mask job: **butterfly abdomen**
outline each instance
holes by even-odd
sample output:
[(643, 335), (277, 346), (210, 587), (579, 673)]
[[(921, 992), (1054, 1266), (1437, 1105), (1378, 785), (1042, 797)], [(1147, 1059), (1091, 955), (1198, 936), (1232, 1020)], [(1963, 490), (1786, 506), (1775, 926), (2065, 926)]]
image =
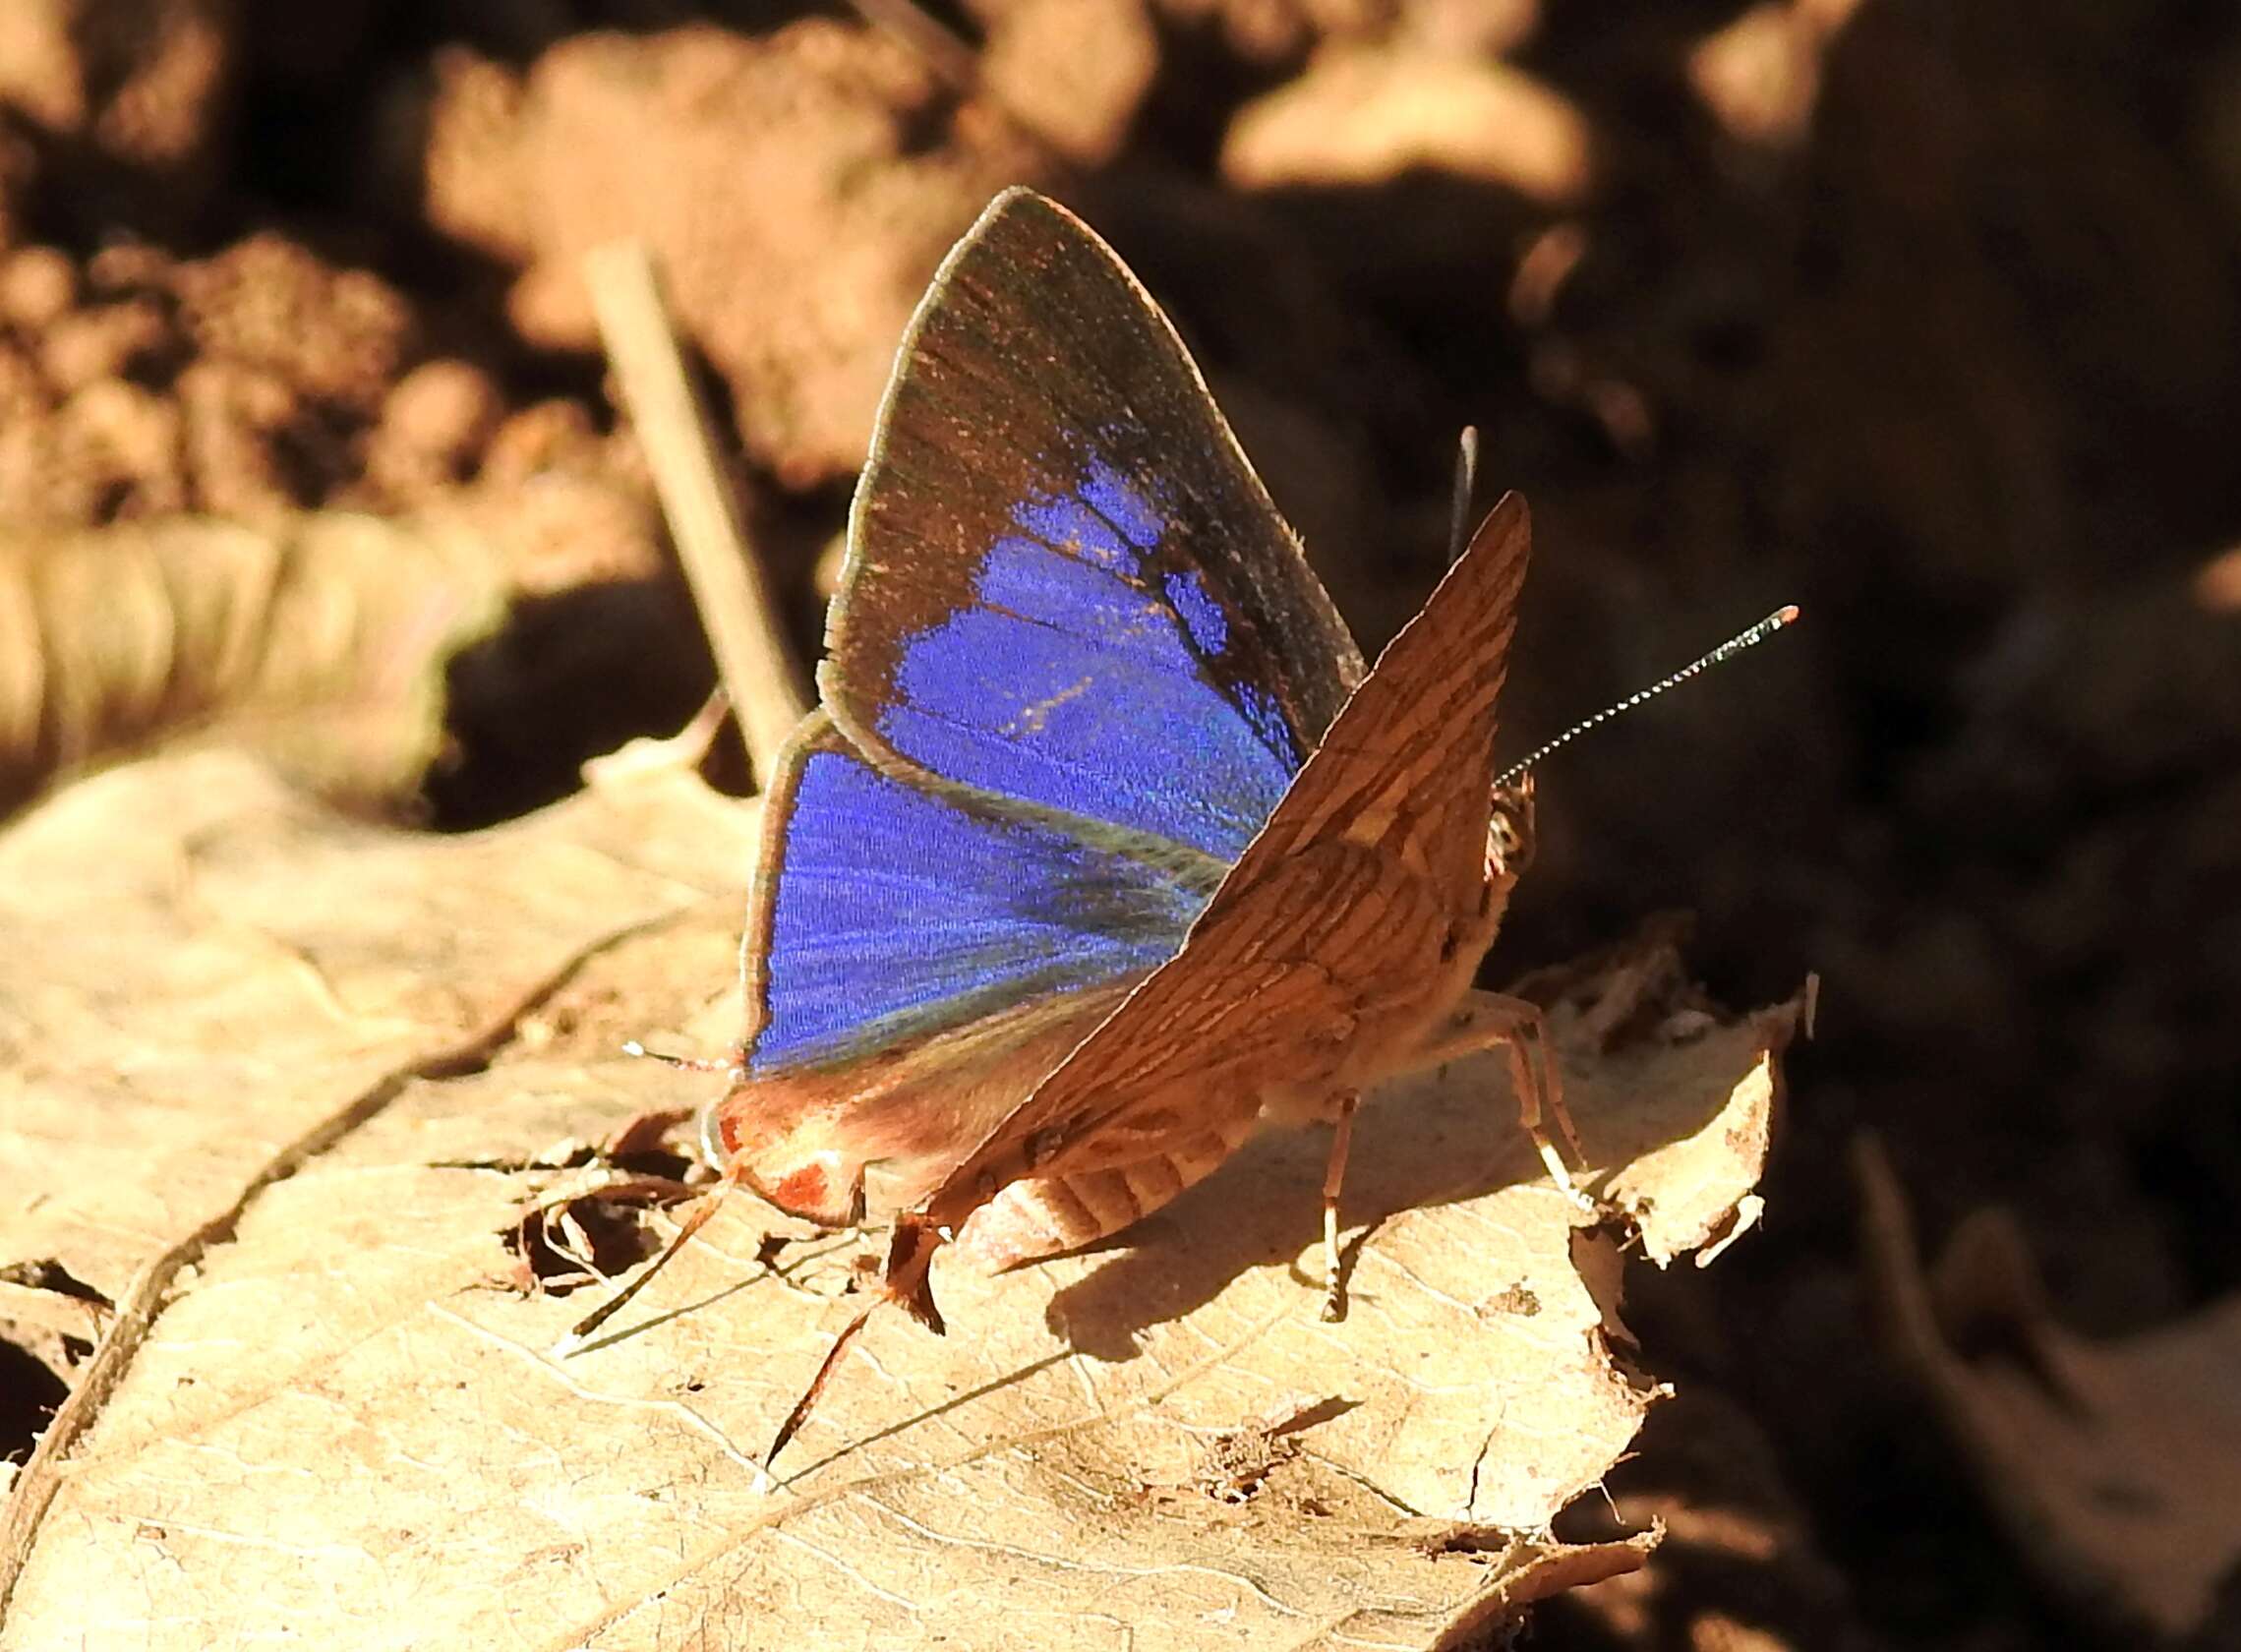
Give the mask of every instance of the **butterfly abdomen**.
[(1256, 1100), (1250, 1099), (1223, 1108), (1207, 1106), (1186, 1127), (1143, 1156), (1124, 1163), (1013, 1182), (970, 1218), (959, 1238), (960, 1249), (977, 1265), (993, 1271), (1079, 1248), (1127, 1229), (1219, 1167), (1254, 1133), (1260, 1111)]

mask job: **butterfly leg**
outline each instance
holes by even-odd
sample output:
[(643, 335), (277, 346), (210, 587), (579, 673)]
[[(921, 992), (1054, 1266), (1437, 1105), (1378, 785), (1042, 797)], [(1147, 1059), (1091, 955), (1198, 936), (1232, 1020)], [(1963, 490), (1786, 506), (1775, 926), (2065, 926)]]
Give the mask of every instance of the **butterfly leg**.
[(1502, 1044), (1508, 1062), (1521, 1124), (1557, 1188), (1580, 1208), (1594, 1210), (1594, 1202), (1578, 1189), (1563, 1158), (1542, 1125), (1544, 1115), (1553, 1120), (1576, 1163), (1588, 1162), (1564, 1099), (1545, 1011), (1526, 999), (1476, 990), (1464, 1000), (1464, 1020), (1423, 1045), (1410, 1065), (1429, 1068)]
[(553, 1347), (553, 1357), (565, 1358), (582, 1349), (592, 1335), (678, 1256), (721, 1207), (723, 1197), (735, 1184), (732, 1177), (725, 1177), (706, 1193), (654, 1262), (629, 1282), (585, 1316)]
[(1334, 1099), (1333, 1136), (1323, 1188), (1322, 1205), (1325, 1273), (1325, 1291), (1321, 1317), (1325, 1322), (1339, 1322), (1344, 1314), (1341, 1272), (1341, 1252), (1338, 1240), (1338, 1204), (1349, 1154), (1353, 1123), (1359, 1100), (1359, 1092), (1347, 1091)]

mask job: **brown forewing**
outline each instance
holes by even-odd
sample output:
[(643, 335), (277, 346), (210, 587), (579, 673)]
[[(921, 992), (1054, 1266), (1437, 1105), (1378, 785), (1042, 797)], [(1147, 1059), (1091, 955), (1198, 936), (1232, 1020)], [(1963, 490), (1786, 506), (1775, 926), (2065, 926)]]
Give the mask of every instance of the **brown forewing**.
[(931, 1248), (920, 1236), (954, 1229), (1006, 1185), (1025, 1176), (1063, 1174), (1070, 1154), (1092, 1156), (1100, 1134), (1169, 1110), (1186, 1119), (1194, 1094), (1246, 1080), (1262, 1091), (1354, 1082), (1388, 1043), (1406, 1039), (1467, 982), (1478, 952), (1457, 958), (1458, 932), (1483, 949), (1489, 935), (1470, 933), (1485, 885), (1485, 838), (1496, 710), (1530, 542), (1524, 502), (1509, 495), (1495, 508), (1419, 616), (1393, 640), (1193, 928), (1181, 952), (1144, 983), (907, 1217), (891, 1261), (890, 1285), (914, 1295)]
[(1496, 713), (1528, 560), (1531, 527), (1524, 500), (1510, 493), (1495, 506), (1418, 617), (1389, 644), (1222, 887), (1261, 876), (1313, 844), (1334, 840), (1379, 847), (1435, 887), (1444, 901), (1458, 910), (1476, 898), (1484, 880), (1487, 819), (1493, 778)]

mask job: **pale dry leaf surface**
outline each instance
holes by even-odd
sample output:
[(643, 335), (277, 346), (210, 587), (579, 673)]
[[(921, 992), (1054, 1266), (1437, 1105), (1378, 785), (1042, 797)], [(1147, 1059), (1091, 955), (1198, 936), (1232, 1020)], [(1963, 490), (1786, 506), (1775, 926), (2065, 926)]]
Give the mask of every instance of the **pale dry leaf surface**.
[(1903, 1192), (1881, 1148), (1863, 1141), (1855, 1159), (1863, 1198), (1866, 1268), (1893, 1351), (1918, 1384), (2011, 1541), (2052, 1597), (2117, 1634), (2180, 1640), (2204, 1627), (2241, 1558), (2241, 1299), (2230, 1296), (2177, 1322), (2123, 1339), (2091, 1342), (2061, 1326), (2016, 1223), (1999, 1211), (1982, 1211), (1956, 1231), (1934, 1268), (1923, 1269)]
[(124, 766), (62, 792), (0, 832), (0, 1261), (59, 1257), (80, 1279), (116, 1298), (142, 1264), (228, 1208), (280, 1150), (390, 1077), (460, 1043), (558, 977), (586, 948), (726, 888), (752, 833), (742, 815), (660, 804), (663, 832), (645, 829), (641, 795), (591, 794), (515, 825), (457, 839), (399, 833), (349, 820), (290, 792), (249, 757), (209, 752)]
[[(54, 881), (52, 945), (110, 930), (107, 1023), (79, 988), (26, 1005), (14, 1049), (61, 1047), (67, 1066), (9, 1083), (76, 1097), (46, 1103), (38, 1138), (6, 1137), (14, 1182), (53, 1190), (65, 1213), (11, 1211), (4, 1248), (44, 1247), (113, 1279), (144, 1248), (247, 1185), (277, 1144), (384, 1072), (409, 1076), (293, 1175), (262, 1187), (171, 1296), (48, 1489), (0, 1647), (182, 1648), (282, 1639), (330, 1649), (485, 1644), (658, 1649), (710, 1644), (1166, 1648), (1451, 1645), (1530, 1598), (1637, 1565), (1645, 1541), (1569, 1549), (1545, 1537), (1547, 1521), (1623, 1452), (1656, 1390), (1613, 1355), (1618, 1237), (1591, 1232), (1541, 1178), (1496, 1060), (1462, 1063), (1381, 1096), (1361, 1119), (1346, 1201), (1355, 1260), (1345, 1322), (1318, 1319), (1320, 1132), (1270, 1136), (1117, 1246), (997, 1277), (938, 1272), (953, 1334), (936, 1339), (899, 1315), (875, 1320), (767, 1492), (752, 1461), (843, 1318), (879, 1236), (817, 1235), (740, 1197), (603, 1338), (567, 1360), (549, 1352), (587, 1300), (524, 1295), (504, 1238), (520, 1209), (567, 1177), (554, 1145), (601, 1141), (642, 1111), (696, 1100), (708, 1082), (611, 1054), (632, 1032), (707, 1049), (737, 1029), (731, 957), (745, 850), (738, 818), (678, 785), (615, 786), (496, 833), (443, 842), (334, 824), (228, 766), (118, 770), (147, 838), (154, 798), (200, 797), (137, 879)], [(1669, 1030), (1653, 1015), (1565, 1048), (1568, 1088), (1590, 1154), (1655, 1207), (1734, 1210), (1757, 1177), (1787, 1008)], [(482, 1065), (412, 1065), (543, 978), (560, 982)], [(93, 786), (69, 793), (11, 833), (6, 853), (62, 856), (56, 809), (100, 803)], [(277, 996), (233, 1000), (218, 1031), (194, 998), (230, 974)], [(138, 1225), (122, 1244), (102, 1220), (101, 1173)], [(1557, 1012), (1560, 1039), (1595, 1011), (1591, 982)], [(137, 1130), (162, 1146), (159, 1170), (114, 1145)], [(168, 955), (227, 944), (183, 981)], [(112, 1072), (172, 1075), (147, 1094)], [(1270, 1419), (1297, 1419), (1254, 1465)], [(241, 1064), (209, 1078), (213, 1045)]]

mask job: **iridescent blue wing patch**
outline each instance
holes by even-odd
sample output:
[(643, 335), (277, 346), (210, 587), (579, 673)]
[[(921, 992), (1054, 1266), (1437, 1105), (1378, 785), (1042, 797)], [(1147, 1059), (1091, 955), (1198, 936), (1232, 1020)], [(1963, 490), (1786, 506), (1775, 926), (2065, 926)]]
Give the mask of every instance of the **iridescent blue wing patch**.
[(841, 730), (888, 772), (915, 772), (1032, 812), (1110, 824), (1228, 862), (1243, 851), (1364, 672), (1359, 654), (1167, 322), (1111, 251), (1070, 212), (1018, 190), (999, 198), (942, 266), (906, 338), (852, 516), (850, 560), (829, 626), (822, 697)]
[(1061, 996), (1152, 969), (1174, 953), (1221, 869), (1193, 856), (1150, 856), (987, 808), (882, 772), (816, 713), (796, 733), (764, 800), (769, 821), (742, 951), (750, 1017), (747, 1063), (750, 1076), (843, 1063), (1032, 999)]

